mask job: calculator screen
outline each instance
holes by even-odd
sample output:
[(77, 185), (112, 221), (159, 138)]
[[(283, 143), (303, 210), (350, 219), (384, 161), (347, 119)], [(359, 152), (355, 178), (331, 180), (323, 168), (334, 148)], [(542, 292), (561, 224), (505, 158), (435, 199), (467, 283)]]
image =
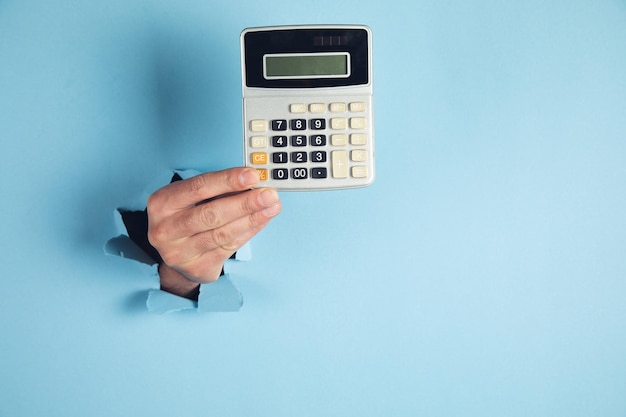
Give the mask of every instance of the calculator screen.
[(305, 79), (310, 78), (341, 77), (348, 77), (350, 74), (350, 57), (348, 53), (321, 53), (299, 54), (273, 54), (264, 56), (264, 75), (266, 79), (295, 78)]

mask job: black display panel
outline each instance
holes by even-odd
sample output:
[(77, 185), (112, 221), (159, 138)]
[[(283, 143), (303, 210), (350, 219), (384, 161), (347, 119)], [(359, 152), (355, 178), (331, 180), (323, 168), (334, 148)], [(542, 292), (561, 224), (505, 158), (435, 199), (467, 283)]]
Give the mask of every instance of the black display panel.
[[(369, 68), (368, 31), (358, 28), (331, 28), (295, 29), (257, 31), (249, 32), (244, 35), (244, 58), (246, 81), (247, 87), (277, 88), (309, 88), (366, 85), (369, 81)], [(293, 54), (303, 56), (307, 54), (321, 54), (321, 56), (334, 56), (330, 53), (342, 53), (349, 58), (350, 76), (343, 75), (335, 77), (318, 77), (312, 74), (311, 78), (299, 77), (297, 79), (274, 77), (268, 80), (264, 74), (264, 56), (270, 55)]]

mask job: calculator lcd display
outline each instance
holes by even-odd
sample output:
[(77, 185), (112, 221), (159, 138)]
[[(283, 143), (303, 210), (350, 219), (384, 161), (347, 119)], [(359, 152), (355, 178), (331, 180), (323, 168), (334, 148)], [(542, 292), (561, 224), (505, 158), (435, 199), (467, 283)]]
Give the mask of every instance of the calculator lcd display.
[(320, 53), (298, 54), (273, 54), (264, 56), (264, 77), (269, 80), (272, 79), (298, 79), (321, 78), (346, 78), (350, 76), (350, 64), (349, 53)]

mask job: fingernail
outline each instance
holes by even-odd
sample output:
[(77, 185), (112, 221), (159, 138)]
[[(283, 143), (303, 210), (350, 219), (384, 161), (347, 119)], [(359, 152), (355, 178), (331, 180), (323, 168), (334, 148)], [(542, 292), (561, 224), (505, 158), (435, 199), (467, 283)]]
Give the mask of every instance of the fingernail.
[(253, 169), (248, 169), (250, 170), (246, 170), (240, 174), (240, 183), (244, 186), (251, 186), (256, 184), (260, 181), (259, 175), (257, 171)]
[(263, 214), (268, 217), (273, 217), (277, 215), (281, 210), (281, 204), (277, 203), (270, 207), (269, 207), (262, 211)]
[(278, 193), (273, 189), (266, 189), (259, 195), (259, 199), (261, 204), (266, 207), (269, 207), (274, 205), (278, 203), (279, 199)]

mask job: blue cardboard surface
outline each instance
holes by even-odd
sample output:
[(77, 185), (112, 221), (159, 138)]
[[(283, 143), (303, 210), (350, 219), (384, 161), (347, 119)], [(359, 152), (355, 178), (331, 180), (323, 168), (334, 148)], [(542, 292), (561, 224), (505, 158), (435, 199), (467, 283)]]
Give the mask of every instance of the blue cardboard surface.
[[(0, 254), (0, 416), (216, 415), (225, 416), (622, 416), (626, 413), (626, 162), (626, 5), (621, 1), (433, 2), (326, 1), (302, 2), (110, 1), (106, 2), (5, 0), (0, 5), (0, 228), (3, 237)], [(229, 276), (245, 301), (238, 312), (150, 314), (145, 307), (149, 291), (159, 287), (153, 268), (103, 253), (105, 242), (120, 234), (112, 212), (127, 204), (140, 209), (151, 189), (163, 184), (163, 174), (179, 169), (214, 170), (242, 164), (239, 32), (247, 26), (298, 23), (368, 23), (374, 34), (374, 86), (377, 180), (370, 188), (340, 192), (282, 193), (283, 211), (252, 243), (253, 256), (229, 266)]]

